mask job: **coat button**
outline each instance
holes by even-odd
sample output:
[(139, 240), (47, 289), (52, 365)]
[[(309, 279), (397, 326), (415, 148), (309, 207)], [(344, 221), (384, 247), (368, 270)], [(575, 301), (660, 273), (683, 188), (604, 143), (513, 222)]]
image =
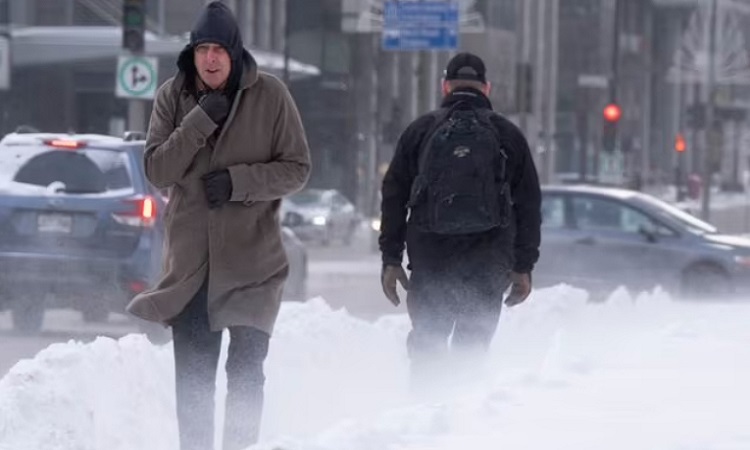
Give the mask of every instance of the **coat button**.
[(199, 147), (203, 147), (206, 143), (206, 140), (203, 138), (198, 138), (197, 143)]

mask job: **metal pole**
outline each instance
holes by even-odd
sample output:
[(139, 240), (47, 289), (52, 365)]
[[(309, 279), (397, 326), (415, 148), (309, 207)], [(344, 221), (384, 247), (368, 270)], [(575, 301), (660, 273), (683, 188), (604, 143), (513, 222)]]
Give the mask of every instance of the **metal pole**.
[(166, 5), (165, 7), (166, 0), (159, 0), (158, 5), (158, 11), (159, 33), (162, 36), (166, 34)]
[[(682, 97), (683, 82), (682, 77), (682, 70), (677, 70), (677, 78), (674, 89), (674, 104), (673, 108), (674, 114), (674, 128), (677, 133), (682, 133), (682, 114), (681, 114), (683, 102)], [(685, 166), (685, 161), (686, 156), (681, 152), (675, 152), (676, 166), (676, 177), (675, 181), (676, 191), (676, 200), (679, 202), (684, 200)], [(682, 53), (678, 51), (677, 58), (677, 66), (682, 68)], [(678, 29), (681, 31), (681, 27)]]
[(531, 13), (531, 0), (522, 0), (522, 18), (521, 47), (521, 64), (519, 65), (522, 69), (522, 74), (519, 78), (520, 85), (518, 91), (519, 99), (518, 103), (520, 107), (519, 114), (519, 126), (522, 132), (527, 136), (527, 119), (525, 110), (529, 109), (530, 105), (526, 105), (525, 93), (527, 89), (525, 71), (530, 61), (530, 51), (531, 47), (530, 43)]
[(131, 99), (128, 103), (128, 131), (146, 131), (146, 101), (138, 99)]
[[(618, 98), (619, 70), (620, 27), (620, 23), (621, 9), (624, 3), (619, 0), (614, 0), (614, 15), (612, 48), (611, 71), (609, 87), (609, 104), (617, 104)], [(611, 155), (607, 158), (612, 162), (619, 149), (619, 132), (620, 124), (616, 122), (612, 124), (614, 147)], [(594, 169), (597, 178), (601, 178), (601, 159), (605, 157), (602, 151), (602, 146), (597, 146), (595, 154), (596, 163)]]
[(532, 155), (536, 164), (541, 170), (540, 177), (543, 183), (548, 182), (547, 175), (547, 171), (543, 164), (544, 153), (540, 153), (539, 149), (544, 147), (544, 141), (543, 137), (548, 132), (544, 118), (545, 114), (544, 102), (548, 101), (549, 97), (545, 91), (546, 78), (545, 74), (550, 72), (549, 63), (549, 57), (545, 52), (546, 48), (545, 33), (549, 30), (545, 26), (545, 17), (547, 0), (537, 0), (536, 5), (536, 26), (535, 33), (536, 45), (535, 52), (536, 52), (534, 73), (537, 74), (532, 81), (535, 95), (532, 100), (533, 105), (532, 108), (534, 120), (533, 131), (527, 134), (527, 139), (533, 150)]
[(702, 206), (701, 210), (703, 220), (710, 221), (710, 208), (711, 182), (713, 173), (712, 152), (720, 150), (710, 147), (716, 140), (711, 137), (715, 135), (714, 125), (714, 92), (716, 72), (715, 74), (717, 13), (718, 4), (717, 0), (712, 0), (710, 9), (709, 30), (708, 69), (706, 89), (707, 100), (706, 103), (706, 127), (704, 151), (703, 164), (703, 179)]
[[(647, 100), (643, 102), (642, 115), (641, 148), (640, 174), (642, 178), (642, 186), (645, 187), (651, 178), (651, 117), (652, 95), (653, 85), (652, 72), (654, 65), (654, 47), (653, 43), (654, 29), (654, 7), (650, 2), (646, 7), (646, 15), (644, 28), (645, 32), (645, 41), (648, 47), (645, 53), (645, 64), (647, 68), (644, 72), (643, 96)], [(682, 89), (682, 84), (680, 81), (678, 89)]]
[[(242, 37), (244, 45), (248, 45), (248, 37), (246, 31), (248, 29), (247, 24), (247, 8), (246, 1), (240, 0), (235, 3), (235, 15), (240, 27), (240, 33)], [(163, 2), (165, 0), (159, 0)]]
[(400, 127), (405, 128), (411, 121), (415, 119), (417, 112), (416, 100), (417, 78), (415, 63), (417, 56), (415, 52), (402, 52), (398, 54), (398, 106), (401, 112), (400, 118), (401, 120)]
[(612, 103), (616, 103), (617, 99), (618, 90), (619, 52), (620, 22), (620, 9), (623, 3), (619, 0), (614, 0), (614, 15), (613, 38), (612, 49), (611, 72), (611, 78), (609, 88), (609, 101)]
[(271, 16), (271, 7), (270, 0), (256, 0), (255, 5), (255, 44), (261, 49), (266, 50), (270, 50), (271, 36), (270, 28)]
[(741, 148), (742, 132), (742, 128), (740, 120), (733, 121), (734, 129), (734, 138), (733, 172), (732, 176), (733, 182), (733, 188), (737, 189), (739, 190), (742, 186), (740, 178), (740, 158)]
[(578, 111), (579, 137), (579, 176), (580, 182), (584, 183), (587, 181), (588, 163), (589, 135), (589, 120), (590, 93), (589, 89), (578, 89), (580, 93), (582, 90), (583, 103), (584, 107)]
[(545, 159), (546, 162), (547, 182), (552, 183), (555, 177), (557, 161), (556, 140), (556, 119), (558, 87), (559, 33), (559, 0), (551, 0), (550, 13), (550, 32), (547, 41), (550, 53), (549, 71), (549, 80), (547, 106), (547, 124), (546, 128), (547, 132), (545, 136), (546, 140), (545, 144), (546, 148)]
[(423, 114), (431, 110), (435, 104), (436, 92), (436, 64), (434, 51), (421, 51), (418, 55), (419, 60), (418, 73), (419, 80), (418, 93), (418, 114)]
[[(290, 67), (289, 69), (290, 61), (290, 17), (291, 9), (290, 4), (292, 0), (284, 0), (284, 13), (283, 32), (284, 30), (283, 49), (284, 60), (283, 67), (283, 80), (286, 85), (289, 85), (290, 79)], [(321, 67), (324, 67), (324, 61), (321, 61)]]

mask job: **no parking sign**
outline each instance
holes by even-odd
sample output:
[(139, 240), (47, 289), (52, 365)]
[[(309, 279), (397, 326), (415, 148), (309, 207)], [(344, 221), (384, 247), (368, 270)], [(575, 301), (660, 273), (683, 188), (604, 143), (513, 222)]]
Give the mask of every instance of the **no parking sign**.
[(153, 99), (157, 88), (158, 59), (154, 57), (132, 56), (119, 56), (116, 78), (116, 93), (117, 97), (125, 98), (146, 99)]

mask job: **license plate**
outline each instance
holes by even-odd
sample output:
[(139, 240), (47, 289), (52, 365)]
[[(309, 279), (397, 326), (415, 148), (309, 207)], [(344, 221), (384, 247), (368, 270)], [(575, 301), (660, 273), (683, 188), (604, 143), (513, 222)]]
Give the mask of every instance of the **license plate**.
[(37, 222), (39, 232), (44, 233), (49, 233), (70, 234), (72, 231), (72, 218), (70, 215), (60, 214), (39, 214)]

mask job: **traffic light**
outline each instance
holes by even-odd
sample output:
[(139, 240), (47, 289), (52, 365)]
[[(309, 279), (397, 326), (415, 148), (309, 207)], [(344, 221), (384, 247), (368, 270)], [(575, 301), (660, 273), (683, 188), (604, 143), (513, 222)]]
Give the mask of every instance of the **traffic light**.
[(614, 103), (610, 103), (603, 109), (603, 116), (604, 120), (603, 124), (602, 145), (605, 152), (614, 152), (617, 147), (617, 126), (622, 114), (620, 107)]
[(145, 46), (146, 0), (124, 0), (122, 23), (123, 35), (123, 40), (122, 44), (123, 48), (134, 54), (138, 54), (143, 53)]
[(684, 136), (680, 133), (678, 133), (675, 139), (675, 141), (674, 148), (677, 153), (681, 153), (685, 152), (687, 148), (686, 143)]
[(613, 123), (617, 123), (621, 117), (621, 110), (619, 106), (614, 103), (610, 103), (604, 108), (603, 113), (605, 121)]

